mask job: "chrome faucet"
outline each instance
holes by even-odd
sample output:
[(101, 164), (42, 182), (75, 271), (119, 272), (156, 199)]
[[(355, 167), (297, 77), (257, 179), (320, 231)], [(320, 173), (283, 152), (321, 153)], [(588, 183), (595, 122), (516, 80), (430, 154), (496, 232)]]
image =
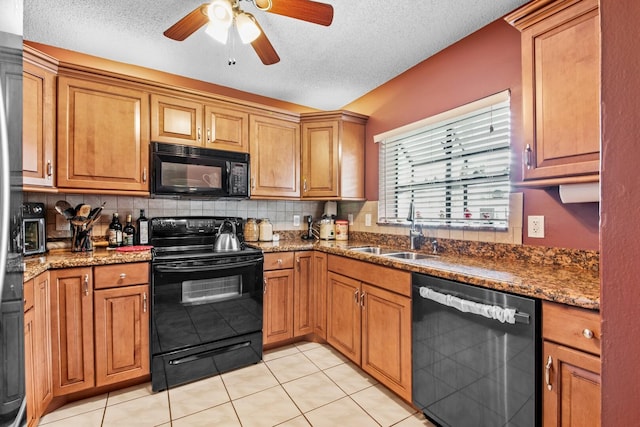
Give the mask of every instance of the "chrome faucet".
[(415, 207), (413, 202), (410, 202), (409, 213), (407, 219), (411, 224), (409, 232), (410, 246), (410, 250), (416, 250), (420, 249), (423, 242), (424, 236), (420, 225), (416, 225), (415, 220)]

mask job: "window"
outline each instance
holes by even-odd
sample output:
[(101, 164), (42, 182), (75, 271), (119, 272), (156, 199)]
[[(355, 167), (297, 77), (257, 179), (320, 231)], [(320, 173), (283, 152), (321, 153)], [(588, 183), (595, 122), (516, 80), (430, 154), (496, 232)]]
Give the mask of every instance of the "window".
[(406, 224), (410, 202), (414, 203), (417, 223), (430, 226), (506, 229), (508, 225), (510, 184), (509, 179), (510, 155), (510, 112), (509, 93), (506, 91), (421, 121), (375, 136), (375, 141), (380, 143), (379, 223)]

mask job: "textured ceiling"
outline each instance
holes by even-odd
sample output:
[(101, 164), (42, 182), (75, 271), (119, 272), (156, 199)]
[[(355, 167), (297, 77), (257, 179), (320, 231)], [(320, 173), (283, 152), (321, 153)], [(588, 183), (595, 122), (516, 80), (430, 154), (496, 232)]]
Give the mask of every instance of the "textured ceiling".
[[(251, 47), (240, 43), (221, 45), (206, 35), (203, 28), (181, 42), (173, 41), (163, 36), (163, 31), (201, 4), (203, 0), (55, 0), (29, 0), (24, 2), (24, 35), (25, 39), (123, 62), (143, 66), (314, 108), (328, 110), (340, 108), (443, 49), (527, 2), (528, 0), (378, 0), (365, 1), (324, 0), (335, 8), (332, 26), (326, 27), (260, 11), (249, 1), (240, 1), (241, 8), (255, 16), (281, 58), (279, 63), (268, 66), (263, 65)], [(236, 65), (228, 66), (229, 56), (235, 57)]]

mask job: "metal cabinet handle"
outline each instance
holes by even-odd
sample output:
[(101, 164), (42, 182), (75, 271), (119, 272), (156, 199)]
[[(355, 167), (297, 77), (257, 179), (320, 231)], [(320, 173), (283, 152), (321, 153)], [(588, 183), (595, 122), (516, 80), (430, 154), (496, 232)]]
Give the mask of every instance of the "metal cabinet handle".
[(124, 273), (122, 273), (119, 275), (120, 279), (124, 279), (126, 278), (126, 274)]
[(50, 178), (51, 177), (53, 173), (52, 162), (53, 161), (49, 160), (47, 162), (47, 174)]
[(365, 302), (366, 292), (364, 291), (362, 291), (360, 297), (360, 304), (363, 309), (365, 306)]
[(88, 288), (89, 282), (89, 275), (87, 274), (85, 274), (84, 279), (84, 290), (85, 296), (88, 296), (89, 294), (89, 286)]
[(306, 194), (307, 190), (307, 182), (306, 177), (303, 181), (303, 190)]
[(145, 291), (143, 294), (143, 312), (146, 313), (147, 311), (147, 294)]
[(586, 328), (582, 331), (582, 335), (587, 339), (593, 339), (594, 337), (594, 333), (590, 329)]
[(359, 291), (357, 288), (354, 293), (354, 300), (357, 306), (358, 304), (359, 306)]
[(199, 126), (197, 129), (197, 141), (200, 142), (201, 140), (201, 129)]
[(282, 259), (278, 259), (277, 262), (280, 267), (283, 263), (283, 260)]
[(550, 372), (552, 365), (553, 361), (551, 356), (549, 354), (547, 361), (545, 365), (545, 381), (547, 389), (550, 391), (552, 390), (552, 386), (550, 380)]
[(208, 127), (207, 132), (207, 143), (211, 143), (211, 131)]
[(264, 286), (263, 289), (263, 293), (266, 294), (267, 292), (267, 288), (268, 282), (266, 278), (264, 278), (263, 281)]
[(531, 169), (532, 165), (532, 150), (530, 144), (527, 144), (525, 148), (525, 164), (527, 168), (527, 169)]
[(251, 177), (251, 188), (252, 190), (255, 189), (255, 178), (253, 177)]
[(297, 271), (300, 272), (300, 258), (298, 257), (297, 256), (296, 261)]
[(142, 178), (143, 182), (147, 183), (147, 168), (145, 167), (144, 166), (143, 171)]

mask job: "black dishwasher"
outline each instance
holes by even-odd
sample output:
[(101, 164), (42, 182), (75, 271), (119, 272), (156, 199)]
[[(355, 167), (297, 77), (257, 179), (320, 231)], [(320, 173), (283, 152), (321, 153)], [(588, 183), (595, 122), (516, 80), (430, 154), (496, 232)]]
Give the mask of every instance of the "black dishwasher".
[(432, 421), (441, 426), (468, 427), (536, 427), (541, 425), (540, 372), (540, 300), (510, 294), (417, 273), (412, 273), (413, 295), (412, 333), (413, 371), (413, 403)]

